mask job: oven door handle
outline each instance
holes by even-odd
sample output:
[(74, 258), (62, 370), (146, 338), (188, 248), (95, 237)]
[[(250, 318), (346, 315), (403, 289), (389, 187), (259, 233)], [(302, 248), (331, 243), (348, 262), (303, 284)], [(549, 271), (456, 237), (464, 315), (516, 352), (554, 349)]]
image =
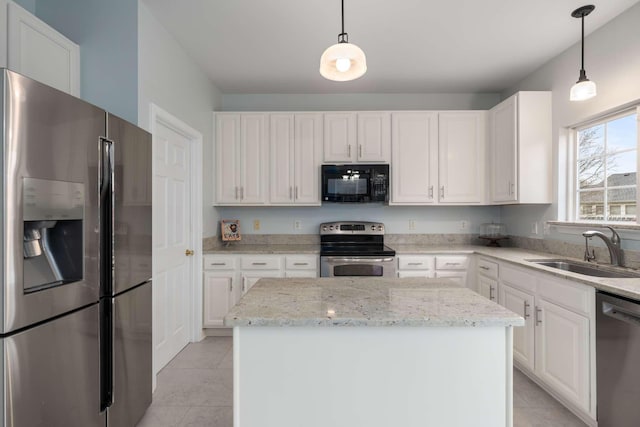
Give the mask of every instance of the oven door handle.
[(347, 263), (366, 263), (387, 262), (393, 262), (395, 257), (381, 258), (341, 258), (327, 257), (325, 262), (332, 263), (340, 262)]

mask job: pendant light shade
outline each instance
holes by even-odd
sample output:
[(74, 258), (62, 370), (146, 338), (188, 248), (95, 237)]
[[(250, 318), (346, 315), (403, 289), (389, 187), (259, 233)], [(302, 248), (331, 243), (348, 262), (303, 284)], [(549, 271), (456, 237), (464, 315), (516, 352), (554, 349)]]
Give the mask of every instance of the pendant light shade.
[(366, 57), (362, 49), (356, 45), (348, 42), (348, 34), (344, 32), (344, 0), (342, 0), (342, 32), (338, 37), (338, 43), (331, 46), (325, 50), (321, 57), (320, 64), (320, 74), (327, 79), (335, 81), (348, 81), (356, 79), (364, 75), (367, 70), (366, 61)]
[(575, 18), (579, 18), (582, 22), (581, 49), (581, 67), (578, 81), (572, 87), (570, 91), (570, 101), (581, 101), (589, 99), (595, 96), (597, 92), (596, 88), (596, 84), (588, 79), (584, 67), (584, 17), (590, 14), (596, 7), (592, 5), (585, 5), (573, 11), (571, 15)]

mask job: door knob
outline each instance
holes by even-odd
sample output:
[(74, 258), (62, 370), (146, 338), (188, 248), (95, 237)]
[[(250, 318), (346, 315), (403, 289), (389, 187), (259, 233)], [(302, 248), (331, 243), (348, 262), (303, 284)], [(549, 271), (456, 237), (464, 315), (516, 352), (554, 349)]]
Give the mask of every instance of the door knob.
[(193, 256), (195, 252), (192, 250), (187, 249), (185, 252), (185, 255), (188, 256)]

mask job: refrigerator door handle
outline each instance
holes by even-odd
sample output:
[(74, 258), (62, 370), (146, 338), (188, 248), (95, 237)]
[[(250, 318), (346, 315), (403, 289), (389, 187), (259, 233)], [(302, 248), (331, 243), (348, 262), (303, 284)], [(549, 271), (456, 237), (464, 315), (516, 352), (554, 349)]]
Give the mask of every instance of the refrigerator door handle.
[(102, 355), (101, 359), (100, 374), (101, 383), (100, 390), (100, 406), (101, 412), (113, 404), (114, 373), (113, 368), (113, 305), (111, 295), (113, 291), (114, 271), (114, 185), (113, 142), (101, 137), (99, 143), (99, 162), (98, 173), (100, 241), (100, 295), (106, 298), (101, 299), (100, 308), (102, 321), (100, 328), (100, 351)]

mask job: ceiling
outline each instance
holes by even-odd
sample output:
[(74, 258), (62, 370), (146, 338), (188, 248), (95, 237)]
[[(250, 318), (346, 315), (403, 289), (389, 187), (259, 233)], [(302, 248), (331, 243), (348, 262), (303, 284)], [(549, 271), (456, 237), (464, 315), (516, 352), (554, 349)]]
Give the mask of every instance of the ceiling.
[[(580, 0), (345, 0), (345, 29), (351, 41), (366, 52), (368, 72), (360, 79), (349, 82), (330, 82), (319, 75), (319, 60), (324, 49), (335, 43), (340, 32), (340, 0), (143, 0), (153, 14), (209, 76), (214, 85), (223, 93), (464, 93), (499, 92), (513, 85), (546, 62), (580, 40), (580, 21), (570, 16), (571, 10), (588, 3)], [(596, 10), (584, 20), (587, 35), (640, 0), (595, 0)], [(576, 74), (567, 78), (577, 78), (580, 60), (576, 56)], [(589, 48), (586, 44), (586, 66), (588, 71)]]

